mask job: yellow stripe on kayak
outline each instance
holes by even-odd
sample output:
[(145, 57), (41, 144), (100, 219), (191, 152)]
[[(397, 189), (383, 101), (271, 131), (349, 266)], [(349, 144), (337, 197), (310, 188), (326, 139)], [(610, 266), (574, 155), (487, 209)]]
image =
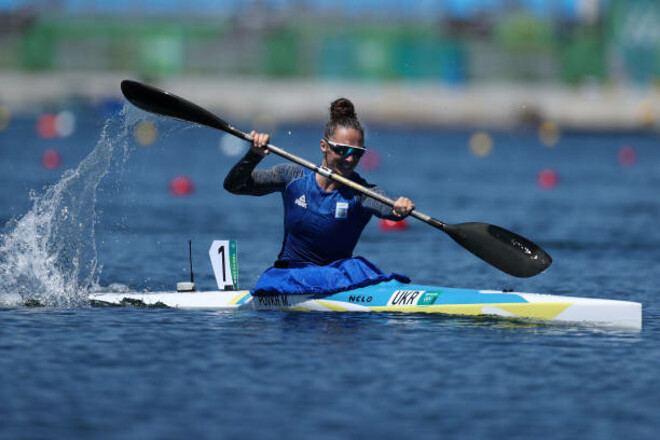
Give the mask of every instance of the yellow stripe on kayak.
[(233, 299), (229, 301), (228, 305), (234, 305), (241, 301), (245, 296), (249, 294), (249, 291), (242, 291), (237, 295), (233, 298)]
[(518, 318), (523, 318), (545, 320), (552, 320), (574, 303), (570, 303), (548, 302), (549, 303), (510, 303), (488, 304), (453, 305), (405, 306), (372, 306), (368, 308), (373, 311), (389, 312), (424, 313), (433, 313), (457, 315), (498, 315), (497, 311), (490, 311), (487, 309), (499, 309)]
[(341, 305), (336, 302), (327, 301), (323, 300), (317, 300), (316, 302), (321, 305), (332, 311), (339, 312), (351, 311), (350, 310), (350, 309), (345, 307)]
[(541, 304), (506, 304), (498, 306), (497, 307), (515, 315), (519, 317), (546, 320), (551, 320), (555, 318), (565, 310), (570, 307), (573, 303), (545, 303)]

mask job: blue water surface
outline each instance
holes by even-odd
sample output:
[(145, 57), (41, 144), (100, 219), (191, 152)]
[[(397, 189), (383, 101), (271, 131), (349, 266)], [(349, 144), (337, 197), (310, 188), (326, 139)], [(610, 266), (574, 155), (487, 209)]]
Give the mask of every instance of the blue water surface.
[[(133, 138), (134, 129), (147, 116), (131, 111), (106, 120), (79, 111), (76, 132), (69, 138), (42, 140), (34, 133), (35, 115), (16, 116), (0, 135), (0, 219), (3, 225), (0, 259), (0, 373), (0, 438), (326, 438), (655, 439), (659, 431), (660, 312), (656, 302), (660, 272), (660, 197), (660, 151), (655, 133), (564, 133), (555, 147), (541, 144), (535, 130), (489, 131), (495, 146), (487, 157), (476, 157), (467, 146), (474, 130), (410, 129), (368, 125), (368, 144), (380, 153), (380, 167), (359, 172), (392, 194), (411, 196), (420, 210), (447, 222), (486, 221), (519, 232), (543, 246), (554, 257), (554, 265), (544, 274), (525, 280), (509, 277), (475, 258), (441, 232), (412, 219), (404, 232), (382, 232), (372, 220), (356, 250), (386, 271), (405, 273), (416, 283), (472, 288), (493, 288), (639, 301), (644, 305), (644, 330), (637, 332), (527, 325), (504, 320), (397, 314), (336, 314), (285, 312), (218, 312), (128, 308), (91, 308), (84, 300), (88, 290), (168, 290), (189, 277), (188, 240), (192, 239), (196, 283), (202, 290), (216, 287), (207, 255), (212, 238), (238, 240), (240, 285), (248, 289), (275, 258), (282, 238), (280, 196), (254, 198), (233, 196), (220, 189), (223, 178), (236, 159), (221, 151), (230, 141), (212, 130), (152, 118), (159, 130), (156, 143), (143, 148)], [(273, 143), (311, 160), (319, 160), (321, 124), (275, 128)], [(178, 174), (192, 177), (196, 190), (186, 198), (169, 194), (169, 181)], [(65, 166), (53, 171), (41, 167), (40, 155), (51, 147), (60, 150)], [(536, 179), (542, 169), (554, 169), (560, 177), (555, 189), (541, 190)], [(623, 146), (634, 147), (638, 157), (633, 167), (622, 166), (617, 157)], [(32, 297), (47, 307), (20, 306)], [(265, 167), (282, 161), (268, 156)]]

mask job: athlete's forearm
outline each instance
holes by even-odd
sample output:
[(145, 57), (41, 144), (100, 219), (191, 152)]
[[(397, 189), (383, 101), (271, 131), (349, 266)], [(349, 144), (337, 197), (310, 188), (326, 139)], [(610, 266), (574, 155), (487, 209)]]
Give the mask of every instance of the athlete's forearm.
[(262, 156), (249, 150), (246, 154), (230, 171), (227, 175), (224, 181), (224, 189), (234, 194), (253, 194), (256, 185), (251, 173), (262, 159)]
[[(365, 208), (369, 209), (376, 217), (384, 219), (397, 221), (403, 219), (399, 216), (396, 216), (393, 211), (392, 207), (367, 196), (363, 194), (362, 204)], [(378, 186), (369, 187), (371, 190), (385, 196), (387, 196), (384, 190)]]

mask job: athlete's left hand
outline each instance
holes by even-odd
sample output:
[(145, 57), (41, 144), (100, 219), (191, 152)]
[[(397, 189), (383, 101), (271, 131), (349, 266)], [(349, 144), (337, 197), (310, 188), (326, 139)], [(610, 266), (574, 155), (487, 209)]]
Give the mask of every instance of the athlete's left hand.
[(409, 198), (403, 197), (399, 197), (395, 202), (393, 206), (393, 212), (394, 216), (403, 218), (409, 215), (411, 211), (415, 209), (415, 205)]

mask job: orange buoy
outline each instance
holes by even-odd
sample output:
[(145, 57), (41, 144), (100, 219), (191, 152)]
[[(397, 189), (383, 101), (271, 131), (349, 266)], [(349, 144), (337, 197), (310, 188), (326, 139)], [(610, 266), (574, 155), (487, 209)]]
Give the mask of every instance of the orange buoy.
[(486, 157), (492, 152), (494, 147), (494, 143), (492, 137), (488, 133), (482, 132), (477, 132), (470, 137), (469, 144), (470, 151), (476, 156), (482, 158)]
[(149, 146), (153, 144), (156, 140), (158, 136), (158, 129), (155, 123), (148, 120), (146, 120), (139, 123), (134, 129), (134, 136), (138, 143), (142, 146)]
[(56, 138), (58, 136), (56, 124), (57, 119), (56, 115), (52, 114), (43, 114), (37, 119), (36, 128), (37, 133), (41, 138), (48, 139)]

